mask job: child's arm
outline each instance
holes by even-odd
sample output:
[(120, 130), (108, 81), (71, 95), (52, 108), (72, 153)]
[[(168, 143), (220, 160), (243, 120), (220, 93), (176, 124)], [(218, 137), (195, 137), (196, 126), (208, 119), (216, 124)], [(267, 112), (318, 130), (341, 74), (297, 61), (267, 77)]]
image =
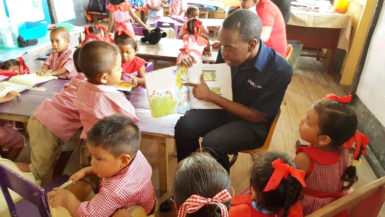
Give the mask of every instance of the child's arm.
[(132, 10), (132, 8), (130, 8), (129, 11), (130, 16), (141, 26), (145, 29), (149, 30), (148, 29), (148, 28), (142, 21), (138, 16), (137, 18), (137, 16)]
[(206, 34), (202, 33), (201, 36), (202, 38), (206, 39), (208, 43), (207, 44), (203, 51), (203, 55), (207, 56), (211, 56), (211, 51), (210, 53), (211, 48), (209, 38)]
[(47, 196), (49, 200), (50, 205), (53, 207), (61, 206), (67, 209), (70, 213), (72, 217), (77, 217), (79, 216), (77, 212), (78, 209), (81, 203), (79, 199), (72, 193), (69, 191), (65, 189), (58, 188), (54, 188), (51, 192), (48, 192)]
[(69, 179), (70, 180), (72, 180), (75, 185), (78, 181), (86, 176), (91, 175), (95, 175), (95, 174), (92, 169), (92, 166), (88, 166), (90, 167), (86, 167), (81, 169), (72, 175)]
[(49, 66), (45, 64), (43, 65), (41, 70), (35, 73), (39, 76), (43, 76), (47, 73), (48, 67)]
[(146, 68), (144, 64), (139, 70), (138, 73), (139, 77), (137, 77), (138, 85), (144, 85), (145, 83), (145, 79), (144, 79), (146, 71)]
[(50, 74), (54, 76), (57, 76), (65, 73), (68, 72), (66, 68), (63, 67), (56, 70), (53, 70)]
[(294, 163), (296, 164), (298, 168), (306, 172), (307, 173), (310, 167), (311, 161), (309, 157), (303, 152), (301, 152), (297, 154), (294, 159)]
[(114, 14), (111, 10), (109, 13), (108, 27), (107, 30), (108, 35), (111, 31), (115, 21), (114, 18)]

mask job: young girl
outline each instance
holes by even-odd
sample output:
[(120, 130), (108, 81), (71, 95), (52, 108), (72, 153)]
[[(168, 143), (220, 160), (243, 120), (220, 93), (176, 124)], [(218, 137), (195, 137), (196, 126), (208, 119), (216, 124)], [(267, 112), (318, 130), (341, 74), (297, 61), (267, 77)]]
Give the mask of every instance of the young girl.
[(194, 58), (196, 62), (202, 62), (201, 56), (204, 51), (209, 52), (210, 50), (210, 46), (208, 41), (208, 37), (204, 34), (203, 34), (201, 30), (201, 26), (202, 24), (200, 20), (194, 19), (190, 19), (187, 23), (187, 34), (183, 36), (183, 39), (184, 47), (180, 49), (180, 53), (177, 57), (177, 65), (179, 65), (186, 55), (190, 55)]
[[(195, 6), (189, 6), (186, 11), (186, 13), (187, 21), (191, 19), (195, 19), (199, 20), (199, 8)], [(182, 39), (185, 34), (187, 34), (187, 22), (185, 22), (182, 28), (182, 32), (181, 30), (178, 34), (178, 38)], [(201, 27), (201, 32), (207, 35), (209, 34), (209, 32), (207, 28), (202, 24), (201, 23), (200, 29)]]
[(84, 46), (84, 44), (90, 41), (96, 40), (110, 42), (108, 43), (113, 43), (113, 41), (111, 37), (107, 32), (107, 30), (104, 26), (100, 26), (100, 25), (95, 24), (93, 25), (89, 25), (85, 26), (85, 32), (84, 30), (85, 35), (85, 39), (84, 40), (81, 44), (81, 46)]
[(305, 186), (304, 180), (305, 172), (294, 167), (289, 161), (287, 156), (282, 154), (271, 152), (264, 152), (266, 153), (255, 155), (253, 157), (253, 165), (251, 171), (250, 186), (251, 195), (241, 195), (234, 198), (230, 211), (230, 217), (242, 216), (247, 217), (303, 217), (302, 208), (299, 199), (300, 194), (302, 190), (302, 186)]
[(21, 74), (30, 74), (30, 72), (29, 68), (25, 63), (22, 57), (20, 57), (16, 60), (17, 59), (10, 59), (6, 61), (0, 63), (0, 75), (11, 76)]
[(148, 14), (146, 23), (150, 25), (152, 25), (163, 17), (163, 4), (167, 1), (165, 0), (147, 0), (147, 5), (150, 10), (150, 13)]
[(116, 34), (115, 37), (115, 43), (119, 48), (121, 53), (122, 61), (122, 80), (127, 81), (135, 87), (139, 85), (145, 85), (145, 80), (144, 80), (146, 61), (136, 56), (138, 48), (137, 41), (134, 39), (124, 34), (120, 35)]
[(178, 211), (178, 217), (183, 217), (187, 216), (194, 217), (227, 217), (231, 199), (232, 198), (230, 192), (232, 192), (231, 183), (228, 173), (214, 158), (207, 154), (194, 154), (180, 162), (174, 177), (175, 206)]
[(132, 8), (131, 4), (130, 4), (125, 0), (110, 0), (111, 4), (107, 6), (107, 8), (110, 12), (108, 24), (108, 33), (111, 32), (112, 28), (115, 27), (115, 33), (116, 31), (119, 35), (123, 33), (123, 32), (133, 38), (135, 38), (135, 35), (133, 27), (131, 22), (131, 18), (132, 18), (141, 26), (145, 29), (148, 29), (144, 23), (140, 20), (133, 11)]
[[(313, 105), (308, 112), (306, 118), (302, 120), (299, 126), (299, 132), (302, 139), (310, 143), (309, 147), (299, 147), (296, 152), (296, 156), (294, 161), (298, 167), (306, 172), (306, 188), (304, 188), (304, 196), (302, 203), (304, 214), (307, 215), (333, 201), (341, 197), (345, 192), (357, 179), (355, 168), (353, 165), (349, 167), (348, 151), (342, 145), (356, 133), (357, 125), (357, 118), (353, 109), (347, 104), (351, 99), (351, 95), (349, 96), (340, 98), (333, 94), (329, 94), (323, 100), (319, 101)], [(365, 150), (357, 145), (358, 153), (362, 153)], [(363, 134), (356, 134), (359, 137), (367, 139)], [(357, 159), (362, 155), (358, 154), (353, 157)], [(341, 213), (342, 217), (346, 213)], [(347, 185), (343, 184), (347, 181)]]

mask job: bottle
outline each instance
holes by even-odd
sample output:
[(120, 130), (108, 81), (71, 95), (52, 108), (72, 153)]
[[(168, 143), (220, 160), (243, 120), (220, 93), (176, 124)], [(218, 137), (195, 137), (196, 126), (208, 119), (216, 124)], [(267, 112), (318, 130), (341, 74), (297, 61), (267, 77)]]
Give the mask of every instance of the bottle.
[(334, 11), (340, 13), (346, 13), (347, 10), (350, 4), (351, 0), (336, 0), (334, 3)]
[(14, 48), (18, 47), (17, 42), (18, 31), (17, 30), (17, 25), (14, 23), (12, 21), (9, 17), (8, 20), (6, 22), (2, 22), (0, 26), (0, 47), (10, 48)]

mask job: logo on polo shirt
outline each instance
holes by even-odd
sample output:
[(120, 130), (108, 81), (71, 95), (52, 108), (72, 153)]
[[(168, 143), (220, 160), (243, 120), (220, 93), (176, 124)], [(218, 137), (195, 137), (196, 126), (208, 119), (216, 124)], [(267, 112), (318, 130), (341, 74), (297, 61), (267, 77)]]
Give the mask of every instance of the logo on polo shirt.
[(247, 84), (249, 84), (254, 88), (261, 89), (262, 87), (262, 86), (253, 81), (249, 79), (247, 82), (249, 83)]

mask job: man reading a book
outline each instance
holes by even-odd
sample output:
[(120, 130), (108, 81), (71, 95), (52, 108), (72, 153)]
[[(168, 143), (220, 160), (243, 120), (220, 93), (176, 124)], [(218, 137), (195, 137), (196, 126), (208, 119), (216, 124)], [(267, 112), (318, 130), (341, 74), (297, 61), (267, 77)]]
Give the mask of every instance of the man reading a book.
[[(180, 118), (175, 127), (175, 137), (177, 148), (178, 161), (184, 159), (199, 148), (199, 138), (203, 137), (202, 144), (203, 150), (211, 153), (226, 170), (230, 169), (228, 154), (233, 154), (243, 150), (255, 149), (263, 145), (272, 121), (278, 112), (287, 87), (291, 80), (292, 70), (287, 61), (273, 50), (265, 45), (260, 39), (262, 26), (259, 18), (255, 13), (245, 10), (238, 10), (224, 20), (222, 27), (219, 33), (219, 39), (222, 46), (217, 58), (217, 63), (226, 63), (231, 67), (233, 96), (233, 101), (228, 100), (210, 90), (206, 84), (202, 75), (200, 84), (186, 84), (193, 87), (193, 93), (196, 98), (214, 103), (224, 109), (198, 109), (190, 111)], [(181, 63), (187, 67), (191, 67), (194, 62), (188, 55)]]

